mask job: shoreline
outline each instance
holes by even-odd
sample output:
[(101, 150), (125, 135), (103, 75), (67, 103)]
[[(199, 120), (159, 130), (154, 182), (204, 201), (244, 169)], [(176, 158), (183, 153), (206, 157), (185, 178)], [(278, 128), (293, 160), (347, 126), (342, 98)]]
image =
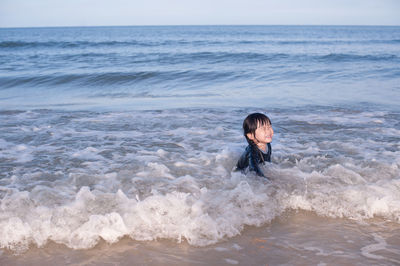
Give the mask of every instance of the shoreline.
[(8, 250), (1, 249), (0, 265), (21, 265), (25, 264), (42, 266), (58, 264), (89, 265), (116, 265), (159, 265), (163, 264), (184, 265), (278, 265), (282, 264), (297, 265), (332, 265), (336, 264), (360, 265), (375, 264), (394, 265), (400, 262), (400, 225), (396, 223), (377, 218), (371, 219), (366, 222), (358, 222), (347, 219), (321, 217), (311, 212), (301, 211), (290, 211), (276, 218), (269, 224), (259, 227), (247, 226), (238, 236), (221, 241), (216, 244), (203, 247), (190, 246), (186, 241), (179, 243), (172, 240), (162, 239), (155, 241), (135, 241), (126, 236), (113, 244), (109, 244), (102, 240), (92, 249), (82, 250), (76, 250), (70, 249), (63, 245), (50, 242), (43, 248), (32, 247), (27, 251), (18, 255)]

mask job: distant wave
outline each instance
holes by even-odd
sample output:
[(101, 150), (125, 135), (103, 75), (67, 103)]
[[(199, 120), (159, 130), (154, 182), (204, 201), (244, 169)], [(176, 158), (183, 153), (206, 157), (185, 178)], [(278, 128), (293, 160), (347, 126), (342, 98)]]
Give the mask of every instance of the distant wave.
[(292, 40), (276, 41), (277, 44), (284, 45), (303, 45), (307, 44), (307, 45), (311, 44), (322, 45), (345, 44), (395, 44), (400, 43), (400, 39), (377, 40), (344, 40), (329, 39), (325, 40)]
[(164, 60), (181, 61), (183, 58), (187, 61), (208, 60), (214, 63), (220, 61), (246, 62), (261, 61), (268, 61), (275, 60), (279, 61), (287, 59), (288, 60), (316, 60), (339, 61), (387, 61), (399, 59), (398, 56), (391, 54), (369, 55), (345, 54), (338, 54), (334, 53), (322, 55), (299, 54), (279, 53), (263, 53), (245, 52), (241, 53), (221, 52), (202, 52), (198, 53), (191, 53), (167, 54), (159, 60), (162, 62)]
[(196, 97), (204, 97), (217, 96), (221, 96), (220, 94), (214, 93), (195, 93), (177, 94), (171, 93), (160, 95), (147, 91), (143, 92), (134, 93), (118, 92), (110, 92), (96, 93), (89, 96), (89, 98), (115, 98), (113, 99), (120, 98), (177, 98)]
[(156, 41), (141, 41), (132, 40), (128, 41), (100, 41), (96, 42), (88, 41), (57, 41), (37, 42), (15, 41), (6, 41), (0, 42), (0, 48), (73, 48), (96, 47), (102, 47), (131, 46), (138, 46), (149, 47), (156, 46), (183, 45), (187, 44), (194, 45), (202, 45), (223, 44), (223, 42), (213, 41), (215, 42), (205, 41), (196, 41), (174, 40), (167, 40), (158, 42)]
[(139, 41), (135, 40), (121, 41), (47, 41), (43, 42), (15, 41), (0, 41), (0, 49), (31, 48), (73, 48), (96, 47), (112, 47), (135, 46), (142, 47), (165, 46), (188, 45), (199, 46), (222, 45), (269, 45), (267, 44), (276, 45), (323, 45), (342, 44), (340, 43), (349, 44), (353, 43), (364, 44), (396, 44), (400, 43), (400, 39), (378, 40), (333, 40), (327, 39), (329, 40), (234, 40), (220, 41), (212, 40), (214, 41), (206, 40), (174, 40), (152, 41)]
[(31, 76), (3, 77), (0, 78), (0, 84), (2, 88), (23, 87), (31, 86), (33, 87), (62, 86), (66, 86), (70, 85), (91, 87), (92, 86), (125, 85), (138, 83), (143, 81), (152, 82), (152, 81), (156, 82), (173, 80), (188, 81), (195, 81), (197, 82), (214, 80), (215, 81), (231, 77), (235, 77), (234, 73), (227, 72), (211, 71), (143, 71), (141, 72), (113, 72), (97, 73), (75, 74), (52, 74)]
[[(298, 62), (308, 62), (312, 63), (325, 62), (330, 63), (351, 62), (399, 62), (399, 57), (392, 54), (364, 55), (336, 53), (318, 55), (304, 54), (268, 53), (242, 52), (244, 53), (219, 52), (173, 53), (166, 53), (140, 54), (129, 56), (119, 54), (85, 53), (79, 54), (65, 54), (55, 55), (51, 61), (52, 65), (44, 65), (42, 69), (48, 73), (26, 74), (13, 74), (5, 76), (0, 76), (0, 87), (3, 89), (17, 87), (40, 87), (57, 86), (92, 87), (145, 84), (149, 85), (160, 84), (173, 81), (177, 85), (187, 82), (195, 84), (206, 82), (210, 83), (231, 81), (240, 79), (244, 74), (246, 79), (266, 76), (263, 71), (251, 74), (247, 71), (243, 72), (239, 67), (232, 70), (227, 70), (226, 65), (262, 64), (269, 67), (279, 64), (290, 64)], [(55, 72), (53, 67), (55, 61), (72, 63), (77, 62), (87, 64), (89, 71), (85, 73), (72, 73), (66, 69)], [(154, 68), (149, 71), (129, 71), (127, 66), (144, 65), (149, 66), (150, 63), (166, 67), (175, 66), (169, 70), (161, 70)], [(275, 73), (275, 77), (286, 79), (297, 75), (297, 71), (303, 72), (296, 68)], [(195, 70), (185, 67), (179, 67), (178, 64), (213, 66), (211, 70)], [(117, 63), (126, 70), (120, 71), (108, 71), (104, 68), (106, 62), (109, 67)]]
[(321, 56), (317, 56), (316, 58), (318, 59), (337, 62), (348, 61), (387, 61), (399, 59), (396, 55), (391, 54), (373, 55), (366, 55), (346, 54), (340, 54), (332, 53), (327, 55)]
[[(85, 61), (86, 59), (97, 58), (107, 60), (111, 58), (122, 64), (131, 63), (150, 63), (154, 62), (158, 64), (162, 64), (197, 63), (201, 61), (207, 64), (212, 64), (224, 62), (245, 62), (264, 61), (279, 60), (298, 56), (284, 53), (267, 53), (245, 52), (200, 52), (184, 53), (186, 52), (178, 53), (135, 53), (130, 55), (126, 55), (119, 53), (111, 53), (107, 52), (103, 53), (99, 52), (93, 53), (94, 52), (84, 53), (63, 53), (58, 55), (54, 55), (54, 58), (61, 61)], [(37, 54), (32, 58), (37, 60)], [(102, 62), (103, 66), (104, 62)]]
[(39, 47), (48, 48), (50, 47), (61, 48), (88, 47), (105, 46), (116, 46), (120, 45), (123, 46), (129, 45), (144, 46), (151, 46), (151, 43), (147, 43), (134, 41), (126, 42), (113, 41), (101, 42), (79, 41), (70, 42), (66, 41), (59, 41), (37, 42), (13, 41), (4, 41), (0, 43), (0, 48), (41, 48)]
[(230, 62), (234, 63), (241, 62), (267, 61), (274, 60), (280, 60), (286, 58), (288, 58), (292, 55), (283, 53), (264, 53), (244, 52), (240, 53), (224, 52), (199, 52), (195, 53), (188, 53), (168, 54), (164, 54), (158, 59), (160, 63), (166, 62), (171, 63), (194, 62), (203, 61), (214, 64), (224, 62)]
[(119, 53), (86, 53), (68, 54), (68, 53), (57, 55), (57, 60), (73, 62), (84, 62), (90, 59), (97, 59), (101, 61), (103, 66), (105, 61), (110, 59), (123, 65), (130, 64), (144, 64), (155, 63), (158, 65), (195, 64), (201, 62), (204, 64), (234, 63), (262, 63), (275, 62), (280, 63), (300, 61), (319, 61), (330, 62), (361, 61), (394, 61), (400, 58), (393, 54), (364, 55), (336, 53), (316, 55), (307, 54), (271, 53), (243, 52), (194, 52), (192, 53), (138, 53), (127, 56)]

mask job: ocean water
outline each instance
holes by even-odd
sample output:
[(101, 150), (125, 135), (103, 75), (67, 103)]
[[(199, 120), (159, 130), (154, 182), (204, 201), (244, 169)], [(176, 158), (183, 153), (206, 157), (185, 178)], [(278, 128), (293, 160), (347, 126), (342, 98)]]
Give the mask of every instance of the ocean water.
[[(0, 262), (10, 265), (34, 260), (45, 252), (49, 263), (118, 263), (123, 256), (125, 263), (159, 264), (157, 257), (175, 264), (268, 264), (329, 265), (335, 263), (358, 265), (396, 265), (400, 263), (400, 77), (400, 27), (302, 26), (173, 26), (167, 27), (100, 27), (0, 29)], [(242, 121), (250, 112), (263, 112), (271, 118), (274, 131), (272, 162), (263, 168), (269, 180), (232, 171), (246, 145), (241, 128)], [(73, 258), (65, 262), (66, 253)]]

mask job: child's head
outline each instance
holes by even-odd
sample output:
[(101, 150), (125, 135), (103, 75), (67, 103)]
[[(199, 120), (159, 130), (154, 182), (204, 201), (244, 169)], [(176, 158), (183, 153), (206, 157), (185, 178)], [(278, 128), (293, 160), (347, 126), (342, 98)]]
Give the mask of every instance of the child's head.
[(243, 123), (244, 136), (249, 144), (255, 144), (259, 146), (267, 145), (265, 143), (271, 143), (272, 139), (274, 133), (272, 127), (270, 119), (266, 115), (259, 113), (254, 113), (247, 116)]

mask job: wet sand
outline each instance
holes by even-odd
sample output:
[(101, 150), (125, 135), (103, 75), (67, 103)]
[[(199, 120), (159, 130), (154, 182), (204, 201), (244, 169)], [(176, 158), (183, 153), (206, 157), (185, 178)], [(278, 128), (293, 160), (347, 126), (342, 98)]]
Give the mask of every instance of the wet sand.
[(87, 250), (73, 250), (62, 245), (51, 242), (42, 248), (32, 247), (27, 251), (18, 254), (5, 250), (1, 250), (0, 265), (150, 265), (400, 265), (400, 224), (375, 219), (362, 223), (346, 219), (337, 219), (320, 217), (310, 212), (297, 212), (291, 211), (273, 220), (271, 224), (260, 227), (246, 227), (239, 236), (222, 241), (216, 244), (203, 247), (190, 246), (185, 242), (179, 243), (169, 240), (163, 240), (143, 242), (133, 240), (126, 237), (114, 244), (109, 244), (102, 240), (95, 248)]

